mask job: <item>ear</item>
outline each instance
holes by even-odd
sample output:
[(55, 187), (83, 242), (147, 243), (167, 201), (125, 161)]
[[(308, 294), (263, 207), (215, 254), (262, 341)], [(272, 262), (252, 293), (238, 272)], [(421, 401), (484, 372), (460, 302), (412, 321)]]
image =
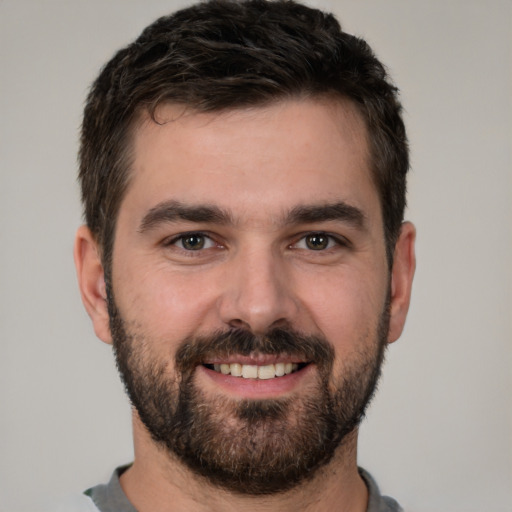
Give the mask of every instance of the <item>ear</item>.
[(74, 257), (79, 286), (81, 294), (82, 301), (92, 321), (95, 332), (98, 337), (106, 343), (111, 344), (112, 340), (110, 332), (109, 319), (106, 296), (106, 288), (104, 278), (104, 272), (99, 249), (95, 239), (91, 232), (87, 226), (81, 226), (76, 233), (74, 248)]
[(410, 302), (411, 292), (416, 263), (415, 254), (415, 242), (416, 232), (413, 224), (405, 221), (402, 225), (399, 237), (395, 246), (393, 265), (391, 276), (391, 293), (390, 316), (390, 323), (388, 335), (388, 342), (391, 343), (397, 340), (400, 336), (403, 330)]

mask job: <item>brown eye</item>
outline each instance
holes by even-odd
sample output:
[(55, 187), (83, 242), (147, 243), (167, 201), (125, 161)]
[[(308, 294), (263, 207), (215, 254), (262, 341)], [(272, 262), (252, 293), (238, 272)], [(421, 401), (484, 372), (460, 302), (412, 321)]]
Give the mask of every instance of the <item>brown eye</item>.
[(330, 237), (322, 233), (313, 233), (305, 237), (305, 241), (306, 245), (309, 249), (318, 251), (319, 250), (323, 250), (329, 247)]
[(214, 246), (214, 242), (207, 236), (201, 233), (190, 233), (179, 236), (171, 244), (188, 251), (197, 251), (210, 248)]
[(194, 234), (183, 238), (183, 242), (182, 243), (184, 248), (188, 250), (198, 250), (203, 248), (205, 244), (205, 242), (204, 237), (200, 235)]

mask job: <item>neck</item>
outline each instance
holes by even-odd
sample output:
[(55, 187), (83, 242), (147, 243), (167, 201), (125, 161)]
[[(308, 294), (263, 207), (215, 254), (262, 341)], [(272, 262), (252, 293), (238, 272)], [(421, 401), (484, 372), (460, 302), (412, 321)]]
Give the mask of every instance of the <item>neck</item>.
[(195, 475), (179, 461), (154, 442), (136, 415), (134, 415), (135, 460), (132, 466), (121, 476), (121, 485), (127, 496), (138, 512), (174, 512), (186, 510), (192, 512), (229, 512), (250, 510), (254, 512), (266, 512), (288, 510), (299, 512), (325, 512), (335, 510), (342, 512), (365, 512), (368, 498), (366, 487), (357, 470), (357, 430), (348, 436), (337, 450), (332, 460), (311, 479), (292, 490), (278, 494), (262, 496), (248, 496), (231, 493), (210, 484), (202, 477)]

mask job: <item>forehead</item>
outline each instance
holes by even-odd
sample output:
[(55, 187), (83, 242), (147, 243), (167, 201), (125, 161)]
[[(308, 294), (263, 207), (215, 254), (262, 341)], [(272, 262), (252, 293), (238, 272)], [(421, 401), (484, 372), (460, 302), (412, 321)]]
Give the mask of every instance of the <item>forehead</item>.
[(213, 113), (200, 113), (188, 110), (180, 105), (166, 105), (157, 109), (153, 120), (147, 114), (136, 127), (134, 133), (134, 158), (129, 186), (121, 208), (146, 210), (163, 201), (174, 199), (187, 203), (213, 203), (225, 209), (248, 213), (253, 219), (269, 214), (274, 215), (303, 204), (343, 201), (359, 203), (355, 206), (378, 207), (378, 197), (370, 175), (369, 154), (365, 124), (356, 108), (346, 100), (304, 100), (288, 100), (262, 107), (239, 109)]

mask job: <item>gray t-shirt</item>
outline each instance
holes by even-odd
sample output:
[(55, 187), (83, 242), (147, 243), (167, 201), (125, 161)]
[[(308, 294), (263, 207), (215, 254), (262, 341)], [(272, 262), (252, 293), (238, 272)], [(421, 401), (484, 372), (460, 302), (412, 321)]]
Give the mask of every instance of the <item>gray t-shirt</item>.
[[(122, 473), (128, 466), (116, 468), (110, 480), (107, 484), (101, 484), (87, 490), (84, 494), (90, 497), (100, 512), (137, 512), (126, 496), (120, 484), (119, 478)], [(359, 468), (360, 474), (368, 487), (369, 497), (367, 512), (404, 512), (400, 506), (394, 499), (381, 495), (377, 485), (373, 478), (364, 470)]]

